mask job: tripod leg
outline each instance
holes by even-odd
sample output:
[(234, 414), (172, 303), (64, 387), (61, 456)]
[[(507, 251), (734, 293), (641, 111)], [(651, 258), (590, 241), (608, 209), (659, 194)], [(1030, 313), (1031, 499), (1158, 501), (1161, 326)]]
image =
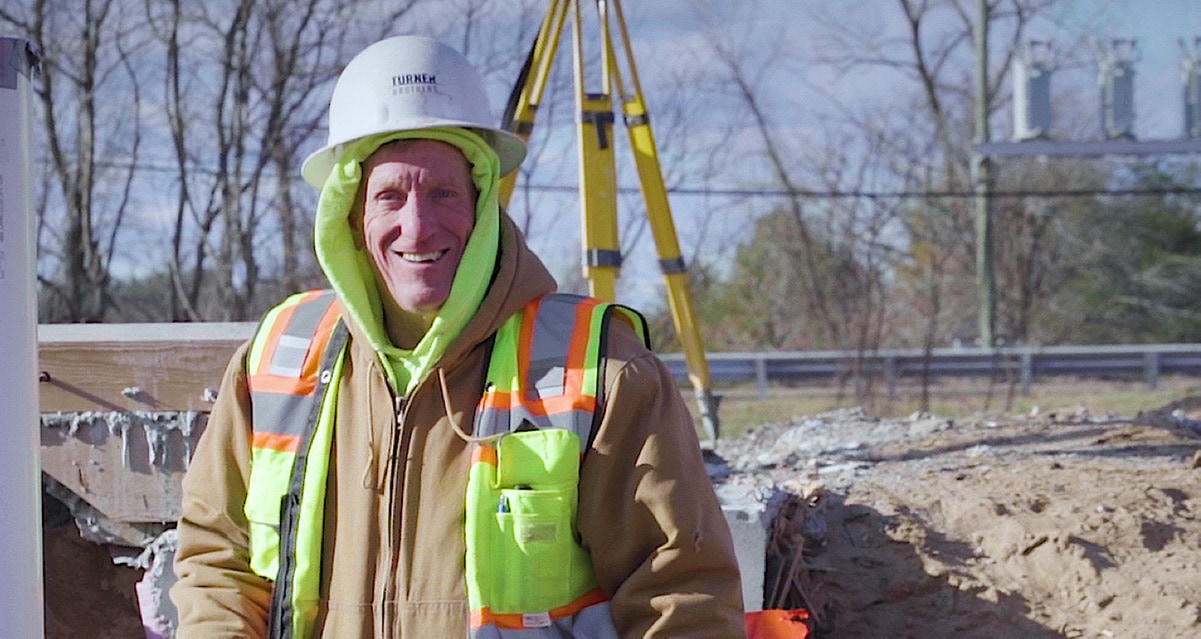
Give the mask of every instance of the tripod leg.
[[(577, 1), (574, 25), (575, 77), (577, 100), (580, 118), (577, 124), (580, 171), (580, 184), (584, 273), (593, 296), (613, 302), (616, 297), (615, 287), (621, 264), (617, 222), (617, 189), (612, 130), (614, 119), (610, 77), (605, 64), (602, 70), (602, 91), (589, 93), (584, 86), (584, 59), (582, 25)], [(610, 43), (606, 41), (602, 43), (602, 56), (611, 56)]]
[[(510, 94), (502, 121), (502, 126), (520, 136), (528, 143), (533, 130), (536, 114), (548, 81), (568, 7), (568, 0), (554, 0), (530, 49), (516, 84)], [(507, 208), (520, 171), (514, 171), (500, 180), (499, 201), (502, 207)]]
[(611, 58), (614, 77), (622, 99), (622, 110), (641, 185), (667, 291), (672, 318), (684, 352), (691, 382), (694, 387), (703, 428), (710, 439), (715, 441), (719, 433), (718, 398), (712, 391), (710, 372), (694, 310), (685, 262), (680, 250), (647, 109), (642, 96), (619, 0), (612, 0), (616, 20), (619, 26), (632, 90), (626, 91), (616, 60)]
[(718, 399), (711, 391), (710, 373), (694, 309), (685, 261), (681, 254), (649, 122), (639, 102), (627, 102), (624, 107), (629, 135), (639, 173), (641, 185), (667, 291), (672, 318), (684, 352), (691, 382), (696, 392), (703, 427), (710, 439), (716, 440), (719, 430)]

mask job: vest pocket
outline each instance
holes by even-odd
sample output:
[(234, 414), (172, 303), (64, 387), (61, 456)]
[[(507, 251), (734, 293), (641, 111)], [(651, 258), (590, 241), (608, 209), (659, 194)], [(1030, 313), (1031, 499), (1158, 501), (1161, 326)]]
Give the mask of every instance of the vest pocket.
[(564, 605), (574, 598), (582, 552), (574, 540), (573, 525), (577, 504), (577, 490), (579, 470), (579, 438), (570, 431), (551, 429), (510, 433), (497, 442), (497, 473), (491, 495), (495, 525), (491, 548), (492, 582), (495, 586), (493, 608), (502, 612), (542, 613)]
[(254, 448), (244, 510), (249, 526), (250, 566), (255, 573), (268, 579), (276, 580), (278, 575), (282, 501), (287, 494), (287, 487), (295, 454), (263, 448)]
[(274, 581), (278, 574), (279, 559), (278, 555), (279, 547), (279, 533), (277, 527), (260, 522), (250, 521), (249, 526), (249, 543), (252, 550), (251, 561), (251, 566), (254, 572), (260, 576)]
[(502, 596), (522, 601), (525, 611), (534, 612), (562, 605), (564, 584), (570, 583), (574, 541), (572, 533), (572, 515), (574, 511), (575, 491), (574, 487), (568, 489), (536, 490), (532, 489), (502, 489), (496, 517), (500, 534), (497, 540), (497, 575)]

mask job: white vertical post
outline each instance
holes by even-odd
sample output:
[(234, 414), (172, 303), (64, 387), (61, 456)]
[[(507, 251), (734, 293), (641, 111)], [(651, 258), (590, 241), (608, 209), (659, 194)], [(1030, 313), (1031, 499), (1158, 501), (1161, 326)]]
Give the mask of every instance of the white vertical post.
[(0, 37), (0, 483), (0, 576), (0, 605), (4, 610), (4, 635), (14, 637), (44, 637), (39, 446), (39, 415), (37, 374), (34, 212), (32, 208), (31, 133), (34, 124), (31, 79), (37, 68), (37, 57), (30, 43), (20, 38)]

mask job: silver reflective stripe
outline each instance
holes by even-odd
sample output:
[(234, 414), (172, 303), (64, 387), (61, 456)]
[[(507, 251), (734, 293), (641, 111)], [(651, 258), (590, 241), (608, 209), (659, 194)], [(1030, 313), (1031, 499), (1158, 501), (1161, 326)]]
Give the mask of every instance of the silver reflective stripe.
[(302, 436), (312, 407), (317, 398), (312, 395), (303, 396), (261, 392), (252, 393), (252, 407), (253, 427), (255, 431), (283, 435)]
[(528, 381), (534, 388), (550, 390), (558, 388), (561, 394), (571, 341), (576, 328), (575, 323), (576, 309), (581, 299), (575, 296), (561, 295), (547, 295), (539, 304), (532, 335)]
[(285, 329), (283, 334), (306, 339), (311, 339), (321, 319), (334, 300), (333, 291), (325, 291), (320, 296), (296, 306), (288, 325)]
[(477, 415), (476, 434), (483, 437), (516, 431), (527, 420), (537, 429), (558, 428), (575, 432), (581, 441), (581, 452), (585, 452), (592, 427), (593, 415), (591, 411), (577, 410), (549, 415), (534, 415), (522, 406), (515, 406), (511, 410), (497, 409), (489, 409), (482, 411)]
[(269, 367), (269, 374), (293, 378), (301, 378), (305, 356), (313, 340), (285, 334), (280, 336)]
[[(534, 318), (533, 333), (530, 348), (530, 380), (538, 389), (554, 385), (554, 371), (557, 367), (558, 386), (562, 387), (563, 369), (567, 369), (567, 355), (572, 345), (572, 336), (575, 331), (575, 307), (579, 306), (580, 298), (569, 295), (546, 295), (538, 306), (538, 316)], [(550, 384), (546, 384), (544, 379), (551, 376)]]
[(605, 602), (588, 607), (573, 616), (555, 620), (549, 627), (520, 629), (501, 629), (491, 625), (475, 629), (471, 633), (472, 639), (616, 639), (618, 635), (612, 622), (609, 603)]
[(565, 368), (558, 360), (532, 360), (530, 363), (529, 378), (531, 386), (535, 389), (548, 391), (548, 394), (561, 394), (565, 381)]
[(330, 290), (316, 298), (296, 305), (288, 322), (278, 341), (268, 369), (269, 374), (293, 378), (301, 378), (305, 356), (309, 349), (319, 323), (334, 300), (334, 295)]

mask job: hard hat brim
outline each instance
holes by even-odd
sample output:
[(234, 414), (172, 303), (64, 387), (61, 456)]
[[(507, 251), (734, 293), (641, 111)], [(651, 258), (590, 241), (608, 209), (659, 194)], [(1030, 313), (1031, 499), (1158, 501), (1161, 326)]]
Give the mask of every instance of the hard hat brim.
[[(467, 129), (480, 136), (498, 155), (500, 166), (500, 175), (503, 176), (518, 168), (526, 155), (527, 148), (524, 140), (511, 132), (500, 129), (481, 128), (477, 123), (462, 121), (451, 121), (438, 119), (426, 126), (416, 126), (404, 127), (404, 131), (415, 131), (438, 128), (460, 128)], [(306, 183), (320, 191), (334, 166), (340, 158), (345, 149), (354, 143), (370, 136), (395, 132), (388, 129), (366, 134), (350, 140), (326, 146), (308, 156), (301, 167), (301, 174)]]

